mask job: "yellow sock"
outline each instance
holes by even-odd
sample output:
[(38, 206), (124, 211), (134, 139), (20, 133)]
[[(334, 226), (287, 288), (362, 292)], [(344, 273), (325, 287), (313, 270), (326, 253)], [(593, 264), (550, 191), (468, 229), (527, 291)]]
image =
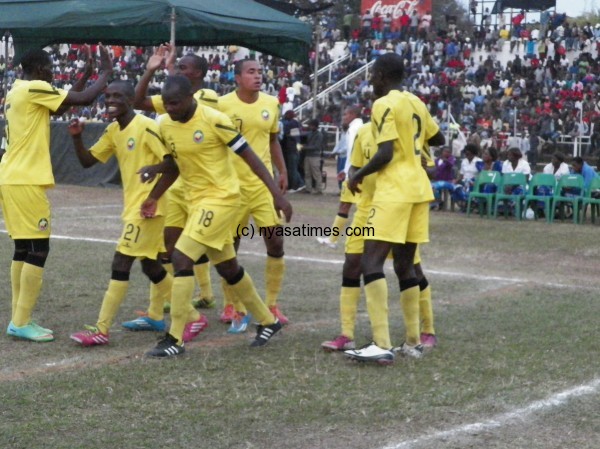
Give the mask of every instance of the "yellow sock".
[(200, 315), (191, 305), (195, 284), (194, 276), (178, 276), (173, 279), (173, 283), (171, 303), (171, 324), (169, 333), (178, 340), (178, 345), (183, 343), (182, 338), (185, 326), (189, 322), (199, 319)]
[(154, 320), (162, 320), (164, 317), (164, 306), (165, 302), (170, 303), (173, 281), (172, 275), (167, 272), (166, 276), (158, 283), (151, 282), (150, 289), (150, 304), (148, 310), (148, 317)]
[(247, 310), (243, 302), (238, 299), (232, 288), (225, 279), (221, 278), (221, 284), (223, 293), (224, 301), (224, 306), (233, 305), (235, 310), (236, 311), (243, 314), (247, 314)]
[(14, 320), (15, 315), (20, 292), (21, 274), (24, 265), (24, 261), (17, 261), (13, 260), (11, 266), (11, 278), (12, 300), (12, 311), (11, 320), (15, 321)]
[(285, 271), (285, 262), (283, 257), (275, 257), (267, 256), (265, 271), (265, 279), (266, 287), (265, 300), (267, 307), (275, 306), (277, 303), (278, 296), (281, 290)]
[(422, 290), (420, 290), (419, 305), (419, 311), (422, 328), (423, 333), (435, 335), (433, 314), (431, 298), (431, 288), (428, 283), (427, 286)]
[(21, 272), (19, 295), (16, 310), (14, 314), (13, 323), (19, 327), (26, 325), (31, 321), (31, 313), (37, 302), (41, 289), (44, 268), (24, 262)]
[(402, 308), (406, 334), (406, 343), (411, 346), (416, 345), (420, 343), (419, 310), (419, 300), (420, 292), (417, 280), (415, 278), (399, 282), (401, 291), (400, 298), (401, 308)]
[(373, 340), (377, 346), (383, 349), (391, 349), (392, 347), (389, 331), (388, 308), (388, 290), (385, 278), (381, 277), (379, 279), (372, 281), (365, 285), (365, 292), (367, 303), (367, 309), (369, 314), (373, 336)]
[(341, 330), (341, 334), (353, 340), (358, 303), (360, 299), (360, 286), (356, 287), (350, 287), (342, 286), (340, 294), (340, 308)]
[(237, 283), (230, 285), (232, 291), (238, 299), (240, 299), (254, 317), (256, 321), (263, 325), (269, 325), (274, 323), (275, 319), (265, 304), (261, 299), (250, 276), (246, 271), (243, 276)]
[(193, 266), (195, 276), (200, 288), (200, 294), (202, 298), (213, 299), (213, 293), (210, 275), (210, 265), (209, 261), (204, 263), (194, 264), (194, 268)]
[(96, 325), (100, 332), (107, 334), (118, 311), (127, 293), (129, 281), (122, 281), (111, 279), (107, 290), (105, 293), (99, 315), (98, 321)]
[(335, 243), (339, 240), (339, 237), (345, 228), (345, 224), (346, 224), (348, 220), (348, 216), (344, 217), (338, 214), (336, 216), (332, 225), (332, 229), (338, 228), (338, 231), (337, 235), (331, 234), (329, 237), (330, 242)]

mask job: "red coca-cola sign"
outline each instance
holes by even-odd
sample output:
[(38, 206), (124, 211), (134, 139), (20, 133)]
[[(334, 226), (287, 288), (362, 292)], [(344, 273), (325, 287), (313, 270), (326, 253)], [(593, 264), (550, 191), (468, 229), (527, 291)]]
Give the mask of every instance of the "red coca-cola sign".
[(368, 9), (373, 14), (378, 11), (382, 17), (386, 17), (388, 13), (392, 15), (392, 19), (397, 19), (402, 15), (402, 11), (405, 10), (410, 17), (415, 9), (418, 11), (419, 15), (422, 15), (426, 12), (432, 10), (432, 0), (362, 0), (361, 7), (361, 14), (364, 14)]

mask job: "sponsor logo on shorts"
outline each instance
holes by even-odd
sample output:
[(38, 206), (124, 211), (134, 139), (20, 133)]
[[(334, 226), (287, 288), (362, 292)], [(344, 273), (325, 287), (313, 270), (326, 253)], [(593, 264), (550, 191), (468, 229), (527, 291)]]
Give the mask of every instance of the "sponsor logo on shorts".
[(43, 218), (39, 220), (38, 225), (38, 229), (41, 231), (45, 231), (48, 229), (49, 223), (48, 219), (44, 218)]
[(270, 116), (269, 111), (265, 110), (264, 109), (261, 113), (261, 115), (263, 119), (264, 120), (268, 120)]
[(132, 150), (135, 148), (135, 139), (133, 138), (129, 138), (127, 142), (127, 149), (131, 151)]
[(198, 144), (202, 142), (204, 138), (204, 137), (203, 133), (199, 130), (198, 130), (194, 132), (193, 138), (194, 142)]

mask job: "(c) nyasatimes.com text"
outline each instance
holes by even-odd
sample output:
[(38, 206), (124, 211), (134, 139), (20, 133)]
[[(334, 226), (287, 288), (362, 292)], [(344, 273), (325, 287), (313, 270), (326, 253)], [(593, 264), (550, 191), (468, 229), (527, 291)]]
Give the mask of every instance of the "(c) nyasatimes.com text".
[(314, 226), (303, 224), (300, 226), (278, 226), (265, 228), (259, 227), (250, 224), (246, 226), (238, 225), (236, 232), (238, 237), (246, 237), (253, 238), (256, 236), (270, 238), (274, 236), (287, 237), (325, 237), (345, 235), (347, 236), (368, 237), (373, 237), (375, 233), (374, 227), (350, 227), (343, 229), (335, 227), (328, 227)]

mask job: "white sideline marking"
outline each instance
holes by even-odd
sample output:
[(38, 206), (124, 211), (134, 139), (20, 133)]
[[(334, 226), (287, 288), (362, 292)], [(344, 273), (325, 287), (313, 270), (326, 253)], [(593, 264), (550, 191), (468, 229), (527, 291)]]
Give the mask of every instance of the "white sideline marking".
[[(559, 283), (541, 282), (533, 280), (495, 276), (489, 276), (466, 273), (427, 269), (426, 273), (436, 274), (443, 276), (461, 277), (466, 278), (487, 281), (496, 281), (512, 283), (535, 283), (542, 284), (549, 287), (564, 288), (579, 288), (580, 286)], [(286, 260), (305, 262), (319, 263), (337, 265), (342, 265), (345, 261), (337, 259), (326, 259), (298, 256), (293, 256), (285, 255)], [(69, 240), (90, 242), (99, 243), (104, 243), (117, 244), (117, 240), (102, 239), (83, 237), (59, 235), (51, 235), (51, 239), (62, 240)], [(266, 257), (266, 253), (247, 251), (239, 251), (239, 254), (260, 257)], [(1, 233), (8, 233), (4, 230), (0, 230)]]
[(549, 410), (555, 407), (559, 407), (563, 405), (572, 398), (597, 394), (600, 386), (600, 378), (596, 378), (590, 383), (578, 386), (555, 394), (546, 399), (533, 402), (529, 405), (509, 412), (504, 413), (485, 421), (468, 424), (426, 435), (413, 439), (385, 446), (380, 449), (398, 449), (409, 448), (416, 445), (437, 440), (450, 438), (462, 434), (473, 432), (479, 432), (494, 429), (507, 425), (512, 421), (521, 420), (528, 417), (536, 412)]

